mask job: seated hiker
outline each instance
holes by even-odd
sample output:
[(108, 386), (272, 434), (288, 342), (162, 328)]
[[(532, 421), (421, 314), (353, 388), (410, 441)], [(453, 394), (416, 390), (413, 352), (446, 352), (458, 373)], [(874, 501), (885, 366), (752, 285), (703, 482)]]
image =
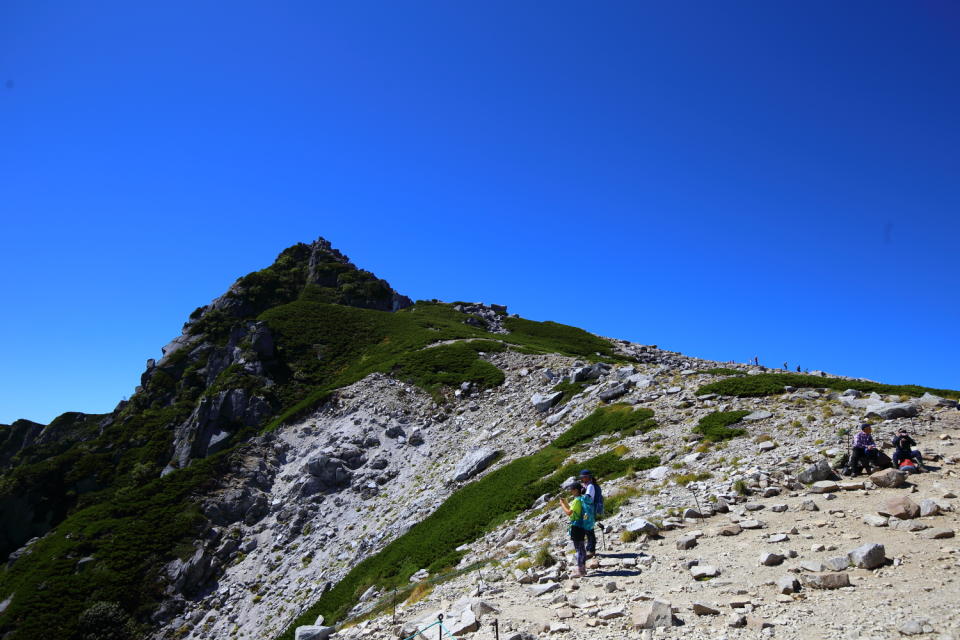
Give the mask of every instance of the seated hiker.
[(569, 518), (569, 535), (576, 551), (577, 570), (571, 573), (571, 577), (586, 577), (586, 548), (585, 544), (587, 531), (593, 531), (593, 508), (589, 497), (585, 494), (583, 486), (575, 482), (568, 486), (572, 499), (569, 504), (561, 495), (560, 502), (561, 508)]
[(900, 428), (896, 433), (892, 439), (891, 443), (895, 448), (892, 458), (895, 466), (899, 467), (902, 460), (911, 459), (916, 463), (917, 470), (919, 471), (923, 464), (920, 451), (913, 448), (918, 444), (907, 433), (906, 429)]
[[(590, 470), (585, 469), (580, 472), (579, 481), (583, 487), (585, 496), (589, 497), (593, 508), (595, 519), (603, 514), (603, 496), (599, 484), (597, 483)], [(596, 535), (593, 529), (587, 531), (586, 538), (586, 549), (588, 558), (594, 557), (596, 553)], [(603, 531), (603, 526), (600, 522), (595, 522), (595, 527)]]
[(850, 460), (847, 467), (848, 475), (854, 476), (859, 475), (861, 468), (867, 473), (871, 473), (871, 466), (880, 466), (877, 462), (878, 454), (877, 446), (872, 436), (872, 425), (865, 423), (860, 426), (860, 430), (854, 437)]

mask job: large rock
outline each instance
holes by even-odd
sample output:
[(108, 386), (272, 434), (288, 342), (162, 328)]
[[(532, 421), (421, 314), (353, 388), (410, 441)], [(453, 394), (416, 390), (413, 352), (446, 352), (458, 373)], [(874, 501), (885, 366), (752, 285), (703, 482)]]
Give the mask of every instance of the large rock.
[(316, 484), (324, 488), (340, 488), (349, 484), (352, 476), (345, 462), (341, 459), (321, 454), (305, 462), (302, 469), (305, 473), (317, 480)]
[(758, 421), (770, 418), (774, 415), (769, 411), (761, 410), (757, 410), (747, 415), (742, 418), (743, 421)]
[(878, 487), (887, 488), (896, 488), (904, 485), (906, 481), (906, 477), (904, 473), (892, 468), (889, 468), (875, 472), (869, 476), (871, 482)]
[(797, 475), (798, 481), (805, 484), (810, 484), (817, 481), (832, 480), (838, 479), (838, 477), (830, 466), (829, 460), (823, 458)]
[(469, 452), (465, 457), (461, 459), (454, 471), (453, 476), (453, 481), (457, 482), (461, 482), (465, 481), (479, 473), (485, 469), (496, 459), (498, 452), (489, 448), (483, 447)]
[(318, 626), (311, 625), (305, 626), (297, 627), (295, 633), (295, 640), (327, 640), (327, 638), (335, 632), (335, 628), (330, 626)]
[(558, 403), (563, 396), (563, 392), (556, 392), (552, 393), (537, 393), (532, 396), (531, 401), (536, 409), (541, 412), (545, 412)]
[(934, 516), (940, 513), (940, 506), (934, 499), (923, 499), (920, 504), (920, 516), (923, 517)]
[(762, 553), (759, 559), (759, 563), (764, 566), (776, 566), (780, 564), (785, 560), (785, 556), (777, 553)]
[(866, 416), (874, 416), (886, 420), (890, 419), (916, 417), (919, 412), (918, 405), (911, 402), (903, 403), (883, 403), (873, 404), (867, 407), (866, 412)]
[(894, 518), (903, 519), (910, 519), (918, 517), (920, 513), (920, 507), (906, 496), (891, 497), (885, 501), (883, 507), (877, 511), (881, 515), (886, 515)]
[(632, 620), (634, 628), (643, 629), (653, 629), (661, 627), (670, 627), (673, 623), (672, 609), (670, 603), (656, 599), (635, 605), (632, 611)]
[(943, 398), (926, 392), (917, 401), (920, 405), (927, 408), (942, 407), (957, 407), (957, 401)]
[(625, 384), (619, 384), (609, 389), (598, 393), (598, 397), (605, 402), (609, 402), (626, 394), (629, 389)]
[(953, 529), (945, 528), (932, 528), (919, 535), (921, 537), (927, 539), (943, 539), (952, 538), (956, 535)]

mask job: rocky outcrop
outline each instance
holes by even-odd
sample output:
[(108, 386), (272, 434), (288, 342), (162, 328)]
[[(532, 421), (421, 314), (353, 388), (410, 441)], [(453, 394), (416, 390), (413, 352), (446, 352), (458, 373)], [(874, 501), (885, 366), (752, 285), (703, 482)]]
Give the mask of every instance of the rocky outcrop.
[(231, 389), (202, 398), (186, 422), (176, 428), (174, 436), (174, 451), (172, 463), (179, 468), (185, 467), (191, 459), (206, 457), (226, 448), (232, 435), (239, 427), (260, 425), (272, 412), (272, 407), (264, 398), (251, 394), (245, 389)]

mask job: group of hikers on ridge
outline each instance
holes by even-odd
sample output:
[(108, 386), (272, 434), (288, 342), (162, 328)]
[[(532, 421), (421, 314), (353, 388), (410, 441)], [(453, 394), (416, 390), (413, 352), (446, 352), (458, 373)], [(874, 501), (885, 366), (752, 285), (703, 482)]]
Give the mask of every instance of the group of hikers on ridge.
[(897, 430), (890, 442), (894, 449), (892, 458), (888, 456), (879, 448), (872, 435), (872, 425), (865, 423), (860, 425), (859, 431), (855, 434), (848, 460), (842, 471), (843, 475), (856, 476), (863, 471), (869, 474), (875, 469), (883, 469), (891, 467), (909, 473), (918, 473), (925, 470), (920, 450), (916, 449), (917, 443), (903, 428)]
[(603, 531), (603, 525), (595, 521), (603, 512), (603, 497), (602, 492), (591, 471), (585, 469), (580, 472), (579, 481), (571, 482), (565, 487), (572, 497), (569, 502), (561, 495), (560, 500), (560, 507), (569, 519), (569, 534), (576, 552), (577, 570), (571, 573), (572, 577), (586, 577), (586, 560), (596, 555), (596, 540), (595, 527)]

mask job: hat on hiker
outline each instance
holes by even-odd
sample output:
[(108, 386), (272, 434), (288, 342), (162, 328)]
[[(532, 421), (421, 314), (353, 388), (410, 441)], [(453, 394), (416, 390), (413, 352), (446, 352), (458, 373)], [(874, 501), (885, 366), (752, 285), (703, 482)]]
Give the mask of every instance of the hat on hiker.
[(863, 430), (865, 430), (869, 428), (872, 428), (872, 425), (869, 423), (864, 423), (860, 425), (860, 429)]
[(584, 477), (585, 476), (589, 477), (593, 477), (593, 475), (591, 471), (587, 469), (585, 469), (580, 472), (580, 477)]

